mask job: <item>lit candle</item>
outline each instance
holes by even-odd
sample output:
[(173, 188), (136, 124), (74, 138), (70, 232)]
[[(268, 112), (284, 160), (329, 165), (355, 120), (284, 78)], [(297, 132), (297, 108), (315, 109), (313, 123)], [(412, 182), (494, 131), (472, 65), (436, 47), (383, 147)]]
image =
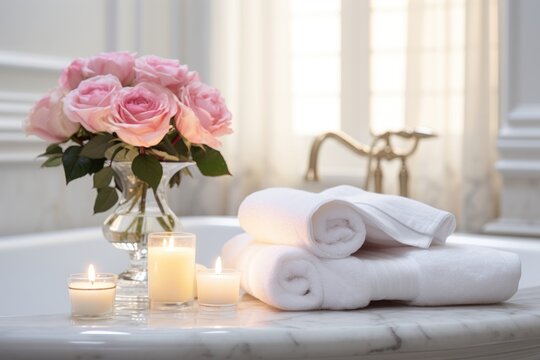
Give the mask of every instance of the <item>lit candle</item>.
[(221, 257), (217, 257), (215, 269), (207, 271), (201, 271), (197, 273), (197, 282), (198, 300), (199, 304), (206, 306), (230, 306), (237, 304), (239, 298), (240, 280), (240, 272), (229, 269), (222, 269)]
[(71, 303), (71, 312), (73, 317), (86, 318), (92, 318), (107, 317), (112, 315), (116, 289), (116, 275), (112, 274), (96, 274), (94, 266), (90, 265), (87, 273), (78, 274), (74, 274), (69, 277), (68, 284)]
[(195, 235), (187, 233), (153, 233), (149, 235), (148, 246), (148, 282), (149, 296), (152, 309), (169, 308), (188, 304), (193, 301), (194, 297), (195, 263)]

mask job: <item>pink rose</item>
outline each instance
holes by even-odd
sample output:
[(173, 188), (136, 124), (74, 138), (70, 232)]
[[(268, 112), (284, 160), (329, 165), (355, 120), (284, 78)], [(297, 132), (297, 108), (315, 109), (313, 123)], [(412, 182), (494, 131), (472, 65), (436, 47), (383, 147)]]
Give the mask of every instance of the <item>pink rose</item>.
[(76, 89), (69, 92), (64, 101), (64, 111), (69, 120), (80, 124), (87, 130), (94, 133), (103, 131), (108, 132), (112, 132), (108, 118), (111, 111), (111, 105), (113, 96), (123, 87), (120, 82), (114, 75), (99, 75), (82, 81)]
[(78, 58), (73, 60), (69, 66), (64, 69), (59, 79), (59, 85), (64, 91), (66, 93), (76, 88), (79, 84), (84, 78), (82, 71), (82, 69), (85, 65), (86, 59)]
[(158, 144), (168, 132), (170, 127), (170, 119), (175, 116), (178, 110), (178, 101), (174, 94), (166, 88), (156, 84), (150, 83), (141, 83), (133, 87), (127, 87), (120, 90), (116, 95), (113, 104), (110, 121), (114, 127), (116, 134), (126, 143), (136, 146), (150, 147)]
[(166, 87), (175, 93), (188, 83), (190, 79), (187, 65), (181, 65), (178, 60), (167, 59), (156, 56), (150, 55), (137, 58), (135, 61), (135, 83), (148, 82), (155, 83)]
[(65, 141), (78, 131), (80, 125), (70, 121), (64, 116), (62, 100), (63, 92), (59, 89), (52, 89), (47, 92), (45, 96), (38, 101), (31, 110), (29, 115), (24, 124), (25, 133), (35, 135), (47, 141), (55, 143)]
[(216, 137), (233, 132), (230, 128), (231, 120), (231, 114), (227, 108), (223, 99), (218, 90), (207, 85), (201, 82), (192, 82), (182, 89), (180, 96), (181, 108), (176, 119), (176, 127), (181, 134), (192, 143), (201, 144), (205, 144), (213, 148), (221, 147), (221, 143)]
[(189, 83), (194, 82), (200, 82), (200, 77), (197, 71), (191, 71), (188, 73), (188, 77)]
[(107, 53), (103, 53), (89, 58), (86, 63), (82, 68), (82, 72), (85, 78), (89, 78), (94, 76), (110, 74), (116, 76), (124, 86), (131, 85), (134, 79), (135, 74), (134, 71), (134, 63), (135, 59), (133, 55), (127, 52), (111, 52)]

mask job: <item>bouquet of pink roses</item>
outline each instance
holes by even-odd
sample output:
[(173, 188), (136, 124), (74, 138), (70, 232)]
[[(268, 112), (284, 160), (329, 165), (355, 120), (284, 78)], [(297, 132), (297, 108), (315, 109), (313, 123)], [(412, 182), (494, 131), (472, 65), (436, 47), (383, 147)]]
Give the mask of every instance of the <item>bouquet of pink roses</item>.
[[(98, 192), (94, 209), (95, 213), (105, 211), (114, 205), (118, 199), (115, 188), (110, 186), (114, 173), (111, 167), (112, 161), (131, 161), (133, 173), (155, 190), (160, 182), (163, 172), (161, 162), (195, 162), (203, 175), (214, 176), (229, 174), (226, 163), (217, 148), (221, 146), (218, 136), (231, 133), (231, 115), (218, 91), (200, 81), (198, 74), (176, 60), (166, 59), (155, 56), (136, 57), (128, 52), (101, 53), (93, 57), (75, 59), (61, 74), (58, 87), (51, 90), (34, 105), (25, 123), (25, 131), (52, 143), (42, 155), (47, 158), (42, 166), (49, 167), (63, 165), (66, 183), (88, 174), (94, 176), (94, 184)], [(171, 186), (179, 183), (179, 173), (171, 181)]]

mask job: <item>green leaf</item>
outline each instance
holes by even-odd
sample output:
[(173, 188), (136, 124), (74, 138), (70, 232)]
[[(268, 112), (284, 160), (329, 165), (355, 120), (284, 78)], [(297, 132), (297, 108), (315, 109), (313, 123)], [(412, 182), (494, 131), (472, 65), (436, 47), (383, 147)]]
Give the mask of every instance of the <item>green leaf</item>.
[(116, 155), (123, 149), (124, 144), (122, 143), (117, 143), (107, 148), (107, 150), (105, 152), (104, 157), (109, 160), (115, 160)]
[(74, 145), (67, 148), (63, 155), (62, 159), (62, 163), (63, 163), (66, 181), (66, 184), (73, 180), (84, 176), (90, 173), (94, 166), (92, 160), (86, 157), (80, 156), (82, 148), (79, 146)]
[(187, 158), (185, 159), (189, 158), (189, 148), (186, 144), (183, 139), (180, 139), (174, 146), (178, 154), (182, 157)]
[(114, 206), (118, 200), (118, 195), (116, 191), (113, 187), (105, 187), (98, 189), (97, 196), (94, 205), (94, 214), (100, 213), (108, 210)]
[(145, 154), (140, 154), (133, 160), (132, 165), (132, 170), (135, 175), (141, 180), (145, 182), (152, 187), (153, 190), (156, 191), (158, 187), (162, 177), (163, 171), (162, 167), (159, 161), (153, 157)]
[(103, 168), (105, 160), (105, 158), (100, 158), (102, 159), (91, 159), (91, 164), (88, 174), (93, 174), (98, 172)]
[(108, 187), (114, 175), (114, 170), (110, 167), (104, 167), (94, 175), (93, 180), (93, 186), (98, 189)]
[[(114, 161), (123, 162), (131, 162), (137, 157), (139, 153), (137, 149), (131, 146), (123, 144), (120, 150), (116, 149), (114, 149), (114, 151), (110, 153), (108, 151), (106, 156), (112, 160), (114, 156)], [(113, 149), (112, 146), (111, 149)]]
[(37, 156), (40, 157), (57, 155), (61, 155), (62, 153), (63, 152), (61, 147), (57, 144), (52, 144), (47, 147), (45, 152)]
[(138, 150), (129, 148), (127, 149), (125, 149), (125, 153), (123, 156), (123, 157), (125, 160), (122, 161), (132, 161), (137, 157), (139, 153)]
[(108, 148), (114, 145), (113, 141), (115, 138), (112, 134), (106, 133), (100, 133), (95, 136), (87, 143), (83, 147), (81, 152), (81, 156), (93, 159), (97, 159), (104, 158), (106, 152)]
[(206, 176), (212, 176), (231, 175), (229, 171), (226, 163), (223, 157), (220, 152), (208, 146), (204, 145), (204, 148), (198, 147), (192, 147), (192, 154), (193, 158), (202, 174)]
[(175, 157), (178, 157), (179, 155), (178, 151), (172, 143), (168, 136), (165, 136), (164, 138), (159, 144), (151, 149), (155, 151), (157, 149)]
[(48, 159), (40, 166), (42, 167), (54, 167), (58, 166), (62, 164), (62, 155), (60, 154), (53, 154), (55, 155), (50, 155)]

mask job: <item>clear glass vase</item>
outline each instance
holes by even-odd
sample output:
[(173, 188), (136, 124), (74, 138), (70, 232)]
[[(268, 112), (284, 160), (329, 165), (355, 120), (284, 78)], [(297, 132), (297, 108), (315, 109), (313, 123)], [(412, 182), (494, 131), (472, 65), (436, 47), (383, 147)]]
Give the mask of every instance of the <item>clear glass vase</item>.
[(108, 241), (112, 243), (115, 247), (129, 252), (131, 266), (118, 276), (116, 302), (118, 309), (141, 309), (146, 307), (148, 303), (147, 282), (147, 246), (148, 234), (153, 232), (174, 231), (182, 231), (182, 226), (177, 217), (167, 204), (167, 194), (171, 177), (184, 168), (194, 164), (189, 162), (162, 162), (163, 173), (161, 181), (155, 192), (148, 184), (135, 177), (131, 169), (131, 162), (114, 162), (112, 166), (115, 172), (115, 181), (120, 183), (122, 193), (118, 205), (114, 211), (105, 221), (103, 225), (103, 232)]

